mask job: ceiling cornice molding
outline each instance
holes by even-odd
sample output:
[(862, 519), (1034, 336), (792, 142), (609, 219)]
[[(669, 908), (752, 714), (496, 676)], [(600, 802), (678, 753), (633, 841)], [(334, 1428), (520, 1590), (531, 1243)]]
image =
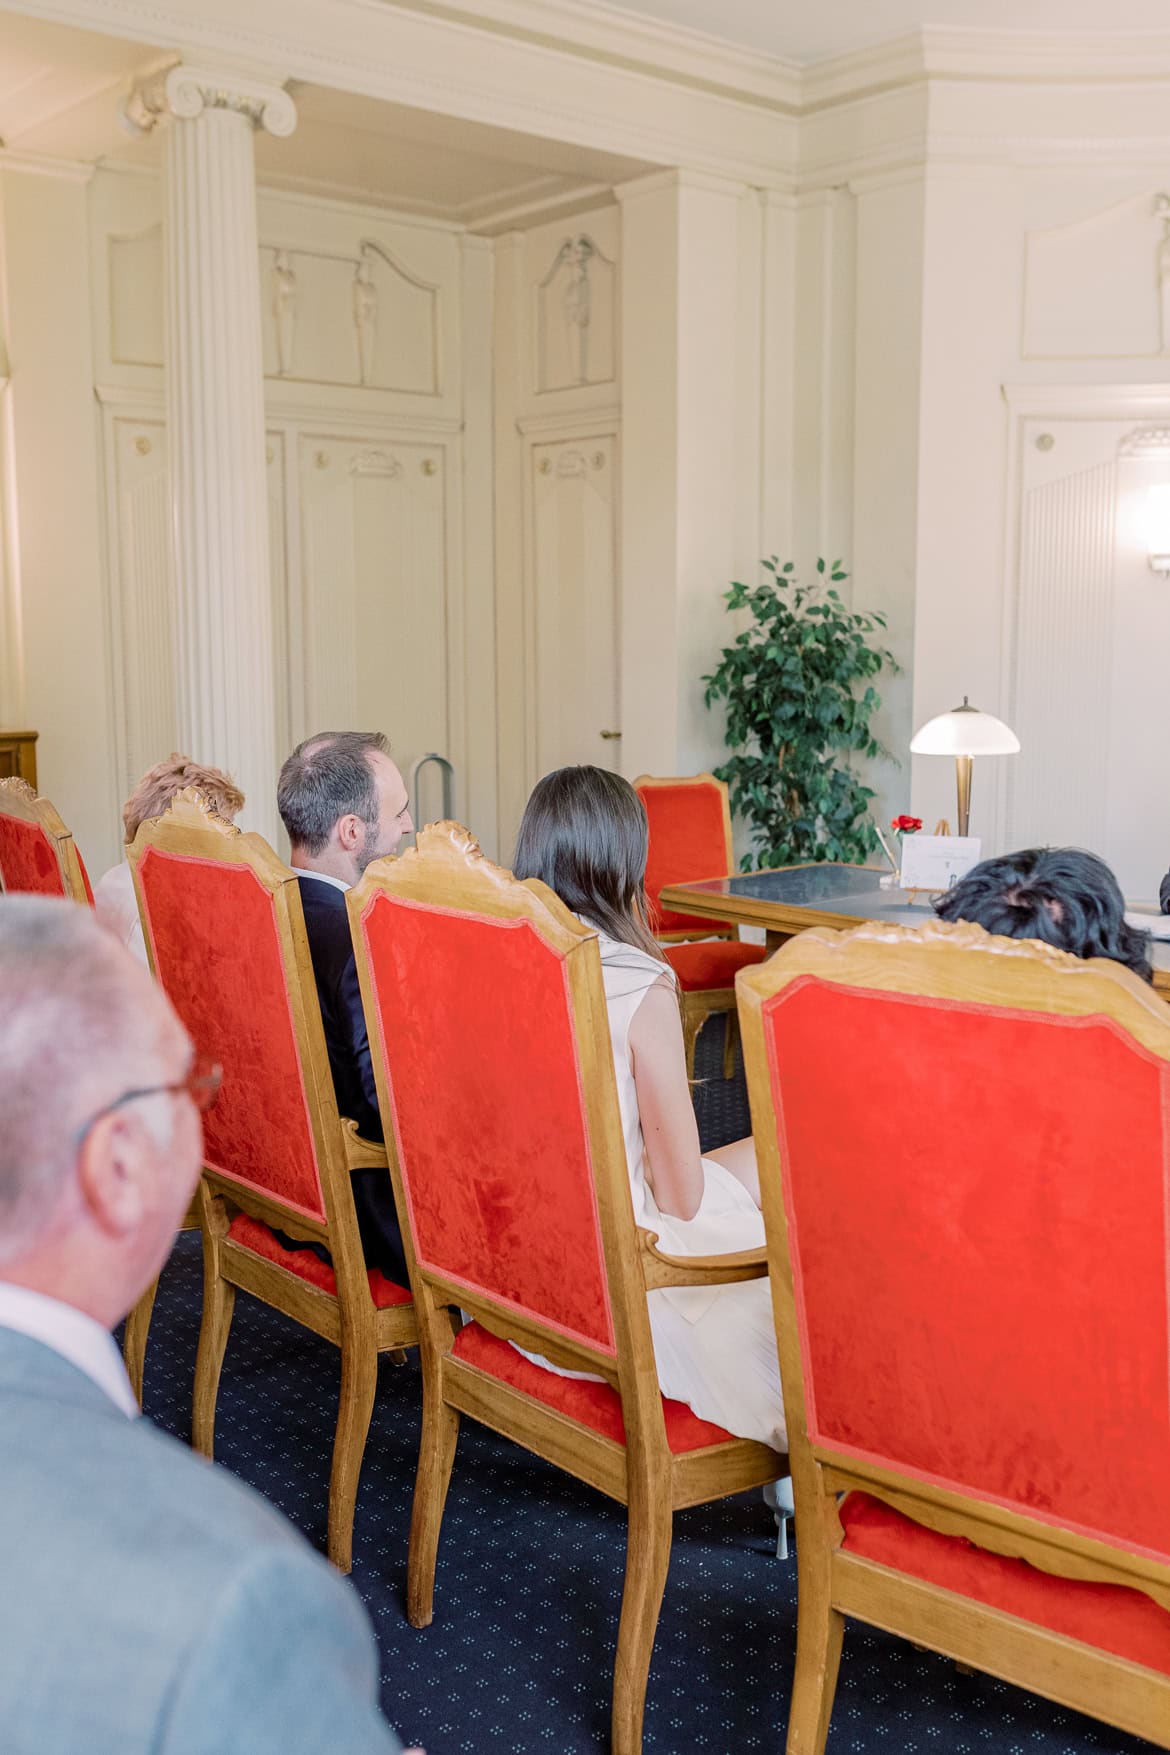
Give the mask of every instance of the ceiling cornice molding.
[[(578, 0), (328, 0), (103, 0), (5, 0), (10, 11), (146, 43), (209, 64), (278, 66), (294, 79), (639, 160), (651, 167), (677, 167), (781, 193), (902, 170), (921, 159), (995, 164), (1148, 163), (1166, 150), (1144, 119), (1142, 139), (1107, 138), (1075, 135), (1077, 89), (1170, 87), (1170, 31), (1140, 35), (926, 29), (803, 68), (625, 12), (612, 5)], [(1062, 87), (1068, 108), (1036, 120), (1036, 138), (1025, 138), (1029, 120), (1018, 115), (1006, 136), (953, 137), (925, 125), (934, 94), (963, 81), (992, 87)], [(268, 172), (267, 183), (327, 199), (377, 202), (375, 193), (318, 185)], [(490, 227), (493, 215), (445, 212), (442, 221)], [(516, 205), (516, 223), (532, 223), (523, 201)], [(81, 166), (58, 171), (45, 159), (46, 174), (80, 174)]]
[(17, 149), (0, 147), (0, 172), (15, 171), (83, 184), (90, 182), (97, 168), (93, 163), (60, 158), (51, 155), (30, 153)]
[(499, 44), (644, 78), (659, 86), (674, 85), (791, 115), (929, 77), (1051, 82), (1170, 81), (1170, 32), (1013, 31), (930, 26), (805, 65), (596, 0), (341, 0), (250, 0), (245, 9), (231, 0), (8, 0), (7, 10), (91, 30), (100, 30), (179, 52), (218, 53), (240, 66), (278, 67), (302, 79), (334, 84), (329, 75), (362, 67), (362, 54), (345, 49), (356, 23), (364, 25), (374, 74), (387, 63), (376, 39), (407, 31), (451, 46), (492, 36)]
[(380, 0), (249, 0), (245, 8), (235, 0), (14, 0), (9, 11), (144, 42), (213, 64), (217, 56), (236, 64), (279, 65), (294, 79), (574, 144), (591, 146), (654, 164), (691, 164), (742, 180), (767, 182), (785, 175), (796, 153), (796, 124), (779, 99), (687, 81), (668, 68), (630, 62), (616, 50), (608, 59), (574, 49), (574, 44), (527, 37), (496, 27), (485, 54), (486, 23), (496, 0), (484, 0), (484, 17), (474, 23)]
[(744, 47), (710, 33), (631, 12), (597, 0), (476, 0), (474, 5), (456, 0), (397, 0), (403, 9), (541, 43), (559, 50), (589, 55), (608, 65), (630, 68), (699, 88), (795, 112), (801, 101), (802, 67), (798, 62), (761, 50)]

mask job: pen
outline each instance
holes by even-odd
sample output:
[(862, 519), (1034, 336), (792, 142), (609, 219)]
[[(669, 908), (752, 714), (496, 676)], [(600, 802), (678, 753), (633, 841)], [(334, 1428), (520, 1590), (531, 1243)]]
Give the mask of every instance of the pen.
[(894, 858), (884, 835), (880, 827), (875, 820), (874, 827), (880, 844), (896, 875), (900, 875), (900, 869), (898, 863)]

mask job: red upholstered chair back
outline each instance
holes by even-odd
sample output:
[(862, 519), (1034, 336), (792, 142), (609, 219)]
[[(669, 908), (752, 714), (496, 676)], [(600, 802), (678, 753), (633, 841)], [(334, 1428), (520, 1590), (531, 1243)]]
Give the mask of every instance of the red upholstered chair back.
[(0, 780), (0, 890), (63, 897), (89, 906), (93, 903), (88, 881), (71, 834), (48, 799), (40, 798), (23, 779), (13, 778)]
[(664, 885), (728, 876), (734, 867), (727, 785), (708, 772), (689, 777), (659, 778), (642, 775), (633, 782), (646, 810), (649, 824), (649, 853), (645, 880), (653, 932), (664, 938), (708, 937), (718, 929), (718, 922), (662, 908), (659, 897)]
[(273, 1223), (290, 1211), (320, 1230), (335, 1217), (331, 1189), (338, 1170), (339, 1125), (296, 879), (257, 834), (244, 834), (218, 817), (191, 788), (180, 793), (163, 816), (143, 822), (129, 851), (151, 964), (199, 1050), (221, 1063), (224, 1075), (218, 1102), (205, 1118), (205, 1168), (230, 1184), (241, 1205)]
[(868, 925), (847, 933), (806, 933), (738, 981), (768, 1228), (789, 1431), (814, 1454), (881, 1497), (900, 1486), (902, 1511), (925, 1499), (961, 1495), (975, 1520), (994, 1508), (1161, 1560), (1170, 1559), (1170, 1341), (1167, 1324), (1170, 1209), (1170, 1015), (1148, 987), (1115, 963), (1080, 961), (1036, 943), (991, 938), (977, 927), (936, 924), (917, 932)]
[(521, 883), (485, 860), (467, 831), (452, 823), (424, 829), (414, 850), (397, 860), (375, 862), (348, 899), (393, 1173), (418, 1295), (418, 1278), (532, 1348), (612, 1373), (622, 1326), (622, 1273), (632, 1265), (633, 1223), (596, 934), (579, 922), (539, 882)]

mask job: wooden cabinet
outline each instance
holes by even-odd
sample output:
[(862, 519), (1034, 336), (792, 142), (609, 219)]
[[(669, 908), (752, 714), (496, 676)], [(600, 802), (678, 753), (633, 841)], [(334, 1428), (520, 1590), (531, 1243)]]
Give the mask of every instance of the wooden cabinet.
[(0, 779), (18, 777), (26, 780), (35, 792), (37, 784), (36, 759), (36, 745), (38, 733), (34, 731), (0, 731)]

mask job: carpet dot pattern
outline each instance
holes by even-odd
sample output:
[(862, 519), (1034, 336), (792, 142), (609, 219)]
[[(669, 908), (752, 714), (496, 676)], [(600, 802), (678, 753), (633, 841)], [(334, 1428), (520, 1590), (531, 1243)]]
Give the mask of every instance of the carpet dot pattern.
[[(404, 1367), (383, 1361), (357, 1508), (352, 1581), (369, 1610), (379, 1642), (384, 1708), (406, 1743), (419, 1742), (433, 1755), (572, 1755), (607, 1750), (613, 1660), (624, 1569), (623, 1509), (468, 1420), (462, 1427), (440, 1545), (432, 1627), (410, 1629), (404, 1611), (407, 1542), (420, 1416), (421, 1380), (412, 1354)], [(783, 1751), (797, 1618), (795, 1561), (777, 1562), (772, 1515), (754, 1493), (680, 1513), (647, 1692), (645, 1755), (743, 1755)], [(847, 1632), (827, 1755), (1138, 1755), (1152, 1747), (985, 1676), (960, 1674), (951, 1662), (851, 1622)], [(324, 1549), (329, 1465), (336, 1414), (339, 1357), (334, 1349), (240, 1293), (226, 1356), (217, 1414), (216, 1459), (265, 1495), (318, 1547)], [(158, 1424), (187, 1441), (201, 1298), (200, 1240), (184, 1234), (161, 1280), (146, 1362), (146, 1411)], [(721, 1026), (713, 1021), (700, 1036), (695, 1100), (705, 1149), (739, 1137), (750, 1127), (741, 1062), (732, 1082), (720, 1078)]]

